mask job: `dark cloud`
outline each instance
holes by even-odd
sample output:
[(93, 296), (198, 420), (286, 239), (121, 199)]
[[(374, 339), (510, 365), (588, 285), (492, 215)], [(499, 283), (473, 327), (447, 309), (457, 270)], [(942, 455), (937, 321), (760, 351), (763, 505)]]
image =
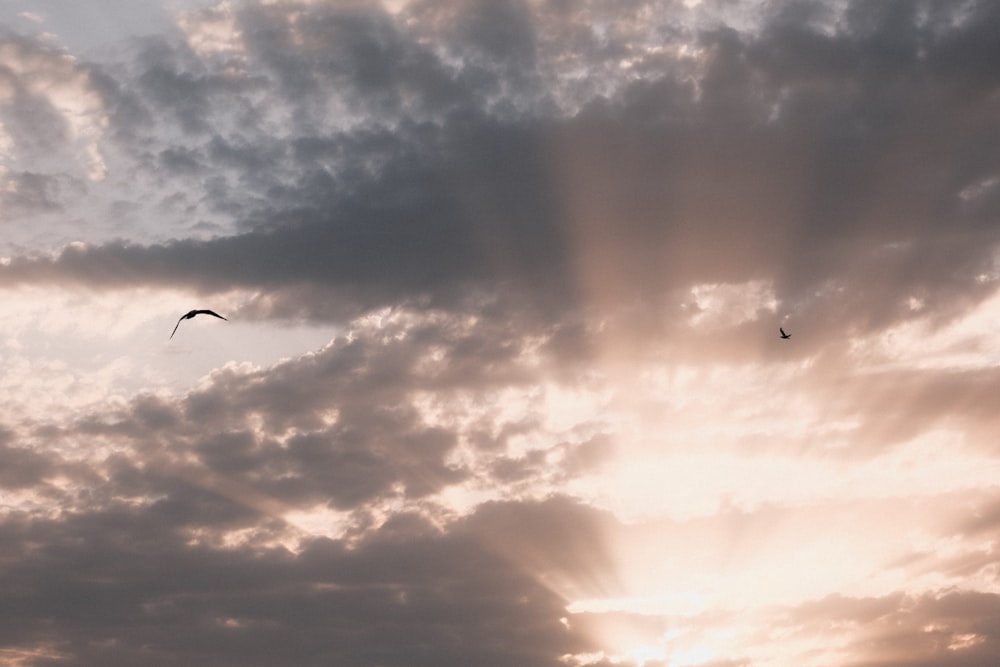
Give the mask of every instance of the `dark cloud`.
[[(984, 194), (1000, 169), (990, 147), (998, 133), (989, 84), (958, 75), (989, 38), (979, 5), (957, 16), (913, 5), (852, 6), (842, 27), (831, 34), (791, 4), (757, 35), (722, 28), (684, 34), (699, 63), (644, 75), (622, 89), (621, 97), (570, 116), (555, 114), (539, 93), (515, 115), (490, 110), (495, 90), (526, 91), (550, 64), (540, 47), (562, 23), (540, 23), (525, 6), (468, 3), (460, 7), (411, 6), (406, 17), (416, 28), (373, 11), (303, 8), (301, 18), (250, 5), (234, 16), (247, 38), (246, 64), (261, 74), (227, 81), (212, 62), (160, 45), (145, 52), (145, 67), (129, 87), (157, 122), (205, 137), (161, 150), (159, 162), (177, 174), (216, 173), (201, 184), (210, 210), (237, 217), (243, 233), (209, 241), (181, 240), (155, 247), (120, 243), (67, 250), (53, 259), (19, 259), (3, 271), (5, 281), (70, 280), (111, 287), (127, 282), (189, 285), (203, 292), (243, 287), (270, 290), (275, 314), (288, 311), (293, 300), (301, 315), (328, 318), (417, 298), (453, 300), (460, 292), (520, 284), (545, 304), (594, 302), (611, 312), (632, 301), (659, 310), (677, 306), (675, 290), (701, 283), (772, 280), (784, 311), (832, 332), (879, 330), (905, 318), (954, 317), (993, 291), (996, 208)], [(298, 119), (279, 137), (267, 132), (268, 103)], [(334, 99), (360, 123), (336, 127), (316, 105)], [(308, 285), (349, 305), (331, 314)], [(245, 114), (237, 134), (228, 129), (233, 114)], [(925, 304), (919, 315), (906, 306), (912, 296)], [(422, 33), (440, 39), (431, 47), (414, 36)], [(578, 56), (605, 63), (599, 50)]]
[(83, 182), (68, 176), (56, 176), (32, 172), (0, 173), (0, 202), (8, 214), (21, 216), (62, 211), (64, 207), (63, 201), (77, 199), (86, 193), (86, 187)]
[[(143, 247), (123, 243), (66, 250), (55, 262), (20, 260), (11, 272), (32, 280), (61, 279), (67, 269), (72, 279), (113, 288), (126, 276), (145, 284), (177, 285), (179, 279), (200, 291), (254, 285), (273, 290), (311, 286), (329, 294), (331, 289), (350, 307), (366, 309), (408, 299), (445, 297), (498, 280), (552, 284), (558, 233), (547, 216), (549, 203), (536, 191), (534, 178), (545, 173), (534, 132), (497, 126), (493, 136), (468, 139), (483, 144), (475, 159), (469, 156), (446, 171), (423, 165), (420, 157), (387, 134), (370, 137), (372, 146), (383, 144), (394, 154), (378, 158), (380, 173), (377, 184), (360, 186), (348, 199), (336, 197), (340, 186), (319, 171), (294, 188), (276, 186), (270, 189), (266, 211), (256, 211), (246, 223), (256, 228), (247, 233), (206, 243), (183, 240), (163, 246)], [(199, 169), (195, 155), (175, 150), (160, 158), (170, 169)], [(468, 177), (469, 185), (483, 191), (460, 197), (454, 173), (460, 166), (476, 173)], [(235, 191), (222, 179), (208, 192), (220, 208)], [(213, 144), (212, 159), (232, 149)], [(290, 290), (288, 296), (308, 296), (308, 292)], [(478, 158), (488, 159), (488, 165), (478, 165)], [(499, 192), (487, 183), (498, 182)], [(303, 307), (314, 307), (311, 299)]]
[[(590, 642), (559, 625), (564, 602), (529, 576), (517, 563), (497, 556), (479, 537), (495, 532), (490, 511), (475, 515), (444, 533), (418, 518), (399, 515), (348, 549), (341, 543), (324, 539), (310, 540), (297, 555), (280, 548), (190, 546), (177, 526), (189, 522), (217, 530), (240, 513), (216, 511), (196, 494), (141, 509), (112, 508), (57, 520), (26, 520), (8, 517), (0, 527), (8, 552), (23, 554), (33, 544), (44, 544), (3, 572), (6, 594), (0, 610), (5, 622), (0, 642), (8, 646), (46, 645), (59, 654), (62, 664), (129, 664), (140, 657), (152, 664), (321, 664), (338, 663), (412, 665), (464, 664), (470, 658), (481, 664), (556, 665), (559, 654), (592, 648)], [(520, 538), (543, 553), (555, 545), (544, 533)], [(551, 513), (543, 506), (516, 510), (524, 519)]]
[(54, 474), (56, 469), (48, 458), (28, 448), (10, 446), (1, 444), (0, 451), (6, 463), (0, 475), (0, 484), (3, 488), (12, 489), (30, 488), (42, 482), (46, 477)]

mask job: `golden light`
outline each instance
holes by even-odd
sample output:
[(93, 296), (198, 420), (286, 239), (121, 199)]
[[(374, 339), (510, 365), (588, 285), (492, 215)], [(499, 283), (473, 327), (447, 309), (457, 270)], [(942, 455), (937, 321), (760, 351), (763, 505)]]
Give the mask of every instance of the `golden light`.
[[(967, 508), (948, 505), (948, 499), (991, 487), (1000, 467), (990, 452), (965, 447), (963, 426), (941, 423), (882, 447), (892, 434), (865, 430), (867, 415), (837, 410), (837, 377), (849, 392), (862, 390), (864, 369), (961, 369), (990, 367), (999, 357), (990, 332), (996, 330), (1000, 298), (991, 299), (952, 325), (936, 329), (919, 320), (843, 343), (827, 376), (817, 370), (830, 350), (771, 358), (783, 305), (769, 280), (678, 282), (699, 258), (684, 255), (686, 238), (671, 239), (675, 225), (653, 222), (668, 213), (657, 209), (657, 193), (632, 192), (622, 172), (643, 169), (644, 148), (629, 156), (595, 130), (553, 140), (552, 162), (578, 287), (595, 327), (595, 348), (588, 384), (546, 392), (546, 422), (554, 432), (598, 420), (607, 428), (609, 456), (593, 469), (580, 472), (554, 488), (617, 518), (600, 540), (609, 557), (608, 572), (563, 572), (545, 581), (566, 600), (567, 625), (585, 632), (602, 650), (563, 657), (565, 664), (696, 665), (716, 660), (749, 660), (758, 667), (788, 667), (813, 654), (813, 664), (833, 664), (850, 658), (850, 624), (822, 636), (801, 635), (782, 625), (780, 610), (835, 595), (878, 598), (899, 591), (932, 591), (959, 582), (942, 575), (887, 566), (957, 520)], [(926, 308), (923, 300), (913, 295), (903, 302), (917, 318)], [(874, 440), (864, 458), (845, 454), (865, 438)], [(555, 564), (522, 559), (528, 571), (553, 571)], [(904, 405), (915, 396), (913, 388), (896, 388), (896, 397)], [(954, 651), (978, 641), (974, 634), (954, 639)], [(682, 209), (668, 212), (674, 217), (707, 213)], [(634, 202), (648, 196), (647, 209)], [(708, 213), (742, 215), (719, 209)]]

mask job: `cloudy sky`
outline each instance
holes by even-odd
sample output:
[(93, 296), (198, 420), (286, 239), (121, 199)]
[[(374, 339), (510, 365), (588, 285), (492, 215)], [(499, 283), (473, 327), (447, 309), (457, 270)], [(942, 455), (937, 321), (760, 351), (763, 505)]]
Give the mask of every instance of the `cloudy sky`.
[[(1000, 10), (998, 2), (637, 0), (163, 0), (159, 2), (0, 0), (0, 398), (0, 665), (535, 667), (983, 667), (1000, 663)], [(230, 321), (201, 316), (173, 326), (191, 308), (213, 308)]]

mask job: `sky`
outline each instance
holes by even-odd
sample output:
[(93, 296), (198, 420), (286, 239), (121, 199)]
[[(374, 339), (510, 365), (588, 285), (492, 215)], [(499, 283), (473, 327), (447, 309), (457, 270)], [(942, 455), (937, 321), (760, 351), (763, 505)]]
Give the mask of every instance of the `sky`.
[[(439, 667), (985, 667), (1000, 663), (1000, 164), (1000, 3), (979, 1), (479, 0), (161, 0), (156, 2), (0, 0), (0, 602), (0, 667), (128, 665)], [(202, 316), (176, 323), (190, 309), (211, 308), (229, 321)]]

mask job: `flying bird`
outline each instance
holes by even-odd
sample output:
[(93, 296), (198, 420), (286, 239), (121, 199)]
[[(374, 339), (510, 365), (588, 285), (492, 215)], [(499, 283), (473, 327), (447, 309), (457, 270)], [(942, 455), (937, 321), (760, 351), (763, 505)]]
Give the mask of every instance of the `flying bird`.
[(781, 339), (788, 339), (792, 336), (791, 335), (786, 333), (783, 329), (779, 327), (780, 335)]
[(228, 321), (227, 319), (211, 310), (205, 309), (199, 310), (192, 310), (180, 317), (170, 337), (171, 339), (176, 332), (181, 320), (190, 319), (200, 314), (206, 314)]

